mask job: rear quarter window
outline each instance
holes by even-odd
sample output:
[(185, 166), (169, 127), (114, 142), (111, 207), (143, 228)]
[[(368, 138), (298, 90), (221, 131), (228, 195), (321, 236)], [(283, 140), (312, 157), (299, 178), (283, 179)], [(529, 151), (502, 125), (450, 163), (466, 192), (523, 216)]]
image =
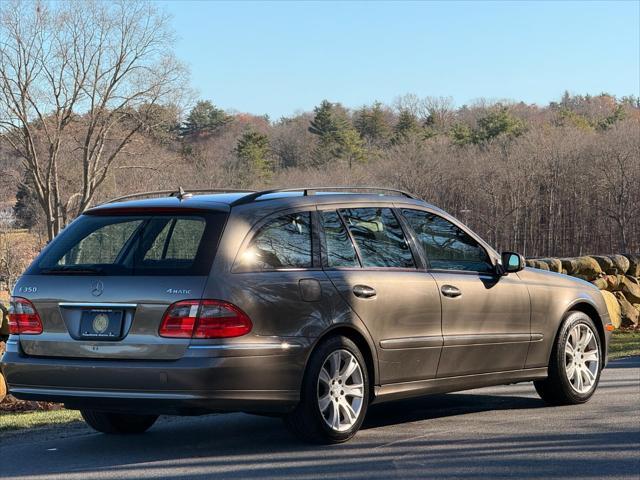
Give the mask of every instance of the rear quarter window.
[(283, 215), (268, 220), (257, 232), (252, 238), (249, 244), (241, 254), (233, 270), (240, 271), (260, 271), (307, 268), (312, 267), (312, 250), (311, 221), (309, 212), (302, 212)]

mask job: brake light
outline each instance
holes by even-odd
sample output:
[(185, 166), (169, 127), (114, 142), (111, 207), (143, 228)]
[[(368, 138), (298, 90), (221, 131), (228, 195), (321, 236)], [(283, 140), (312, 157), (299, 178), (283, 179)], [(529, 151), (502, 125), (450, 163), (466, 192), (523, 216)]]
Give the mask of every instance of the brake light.
[(33, 304), (27, 299), (19, 297), (11, 297), (9, 307), (9, 330), (10, 334), (27, 334), (34, 335), (41, 334), (43, 329), (41, 320)]
[(175, 338), (191, 338), (197, 317), (200, 302), (195, 300), (177, 302), (169, 306), (163, 318), (159, 331), (160, 336)]
[(159, 329), (159, 335), (163, 337), (178, 338), (193, 338), (204, 339), (237, 337), (249, 333), (252, 328), (252, 322), (242, 310), (230, 303), (216, 300), (187, 300), (174, 303), (166, 311)]
[(252, 328), (252, 324), (249, 318), (244, 312), (234, 305), (229, 303), (213, 300), (203, 300), (193, 336), (195, 338), (225, 338), (241, 336), (250, 332)]

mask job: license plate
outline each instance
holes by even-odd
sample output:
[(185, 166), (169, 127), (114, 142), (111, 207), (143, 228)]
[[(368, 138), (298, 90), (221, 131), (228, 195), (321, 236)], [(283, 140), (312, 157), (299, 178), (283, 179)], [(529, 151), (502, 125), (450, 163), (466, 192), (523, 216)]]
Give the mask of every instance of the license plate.
[(86, 339), (103, 340), (118, 339), (122, 336), (123, 310), (117, 310), (95, 309), (93, 310), (86, 310), (82, 312), (80, 328), (81, 337)]

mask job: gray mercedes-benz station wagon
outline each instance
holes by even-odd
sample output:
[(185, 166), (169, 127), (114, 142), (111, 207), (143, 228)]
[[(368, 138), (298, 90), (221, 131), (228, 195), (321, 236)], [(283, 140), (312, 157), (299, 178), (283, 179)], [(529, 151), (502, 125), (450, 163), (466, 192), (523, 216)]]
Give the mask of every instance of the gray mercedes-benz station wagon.
[(195, 414), (238, 411), (283, 416), (288, 427), (303, 439), (334, 444), (350, 439), (360, 428), (369, 404), (415, 396), (532, 380), (541, 398), (552, 404), (585, 403), (594, 393), (606, 362), (610, 323), (605, 302), (596, 287), (561, 274), (524, 268), (523, 256), (505, 251), (502, 256), (452, 216), (404, 192), (358, 187), (274, 190), (259, 192), (230, 191), (204, 194), (156, 192), (117, 199), (84, 212), (43, 250), (16, 285), (10, 305), (10, 336), (1, 366), (11, 393), (19, 398), (63, 402), (67, 408), (79, 409), (89, 425), (104, 433), (133, 433), (146, 431), (160, 414)]

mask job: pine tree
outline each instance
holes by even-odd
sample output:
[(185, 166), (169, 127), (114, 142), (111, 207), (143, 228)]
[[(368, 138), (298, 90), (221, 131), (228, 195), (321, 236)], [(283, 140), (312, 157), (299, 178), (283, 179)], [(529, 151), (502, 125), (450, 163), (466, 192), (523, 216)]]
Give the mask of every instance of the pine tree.
[(467, 125), (462, 123), (456, 123), (450, 128), (449, 135), (452, 141), (455, 145), (462, 146), (472, 143), (474, 140), (474, 133), (471, 128)]
[(615, 106), (613, 113), (598, 122), (598, 128), (601, 130), (605, 130), (613, 126), (617, 122), (623, 120), (626, 116), (624, 108), (622, 104), (620, 104)]
[(273, 173), (273, 163), (270, 157), (271, 151), (268, 136), (251, 130), (246, 130), (238, 141), (235, 151), (237, 156), (241, 163), (247, 167), (247, 170), (253, 178), (257, 177), (262, 181), (268, 181), (271, 177)]
[(352, 168), (354, 162), (364, 162), (366, 158), (363, 142), (357, 130), (351, 126), (350, 126), (339, 131), (338, 135), (338, 139), (335, 151), (337, 157), (346, 161), (350, 169)]
[(181, 135), (186, 136), (195, 135), (203, 133), (214, 133), (232, 120), (232, 117), (226, 114), (223, 110), (216, 107), (209, 100), (204, 101), (198, 101), (189, 114), (181, 129)]
[(16, 195), (16, 202), (13, 209), (16, 220), (16, 226), (19, 228), (25, 228), (30, 229), (37, 225), (40, 219), (40, 214), (41, 210), (38, 204), (36, 195), (32, 188), (33, 181), (28, 173), (26, 173), (18, 187)]
[(380, 145), (386, 144), (391, 137), (391, 129), (388, 123), (382, 104), (376, 101), (372, 107), (363, 107), (357, 112), (354, 125), (362, 138), (372, 143)]
[(313, 120), (310, 121), (309, 132), (319, 136), (322, 141), (334, 141), (338, 128), (339, 121), (334, 112), (334, 105), (330, 102), (324, 99), (319, 106), (314, 108), (315, 115)]
[(498, 107), (492, 110), (486, 115), (478, 120), (478, 127), (474, 133), (474, 142), (479, 143), (492, 139), (500, 135), (506, 135), (512, 137), (516, 137), (525, 132), (525, 126), (524, 122), (510, 113), (507, 107), (498, 105)]
[(392, 139), (392, 143), (397, 144), (404, 142), (411, 137), (421, 134), (421, 129), (416, 115), (408, 110), (404, 109), (399, 112), (398, 121), (394, 128), (394, 133)]
[(335, 159), (346, 160), (350, 168), (354, 161), (363, 161), (365, 157), (364, 145), (358, 132), (351, 123), (345, 110), (338, 104), (333, 104), (325, 100), (314, 109), (315, 117), (310, 123), (309, 132), (319, 136), (319, 143), (314, 153), (317, 165), (321, 165)]
[(144, 104), (138, 108), (134, 115), (138, 119), (142, 122), (142, 130), (160, 143), (167, 144), (174, 140), (181, 127), (179, 121), (178, 107), (174, 105)]

